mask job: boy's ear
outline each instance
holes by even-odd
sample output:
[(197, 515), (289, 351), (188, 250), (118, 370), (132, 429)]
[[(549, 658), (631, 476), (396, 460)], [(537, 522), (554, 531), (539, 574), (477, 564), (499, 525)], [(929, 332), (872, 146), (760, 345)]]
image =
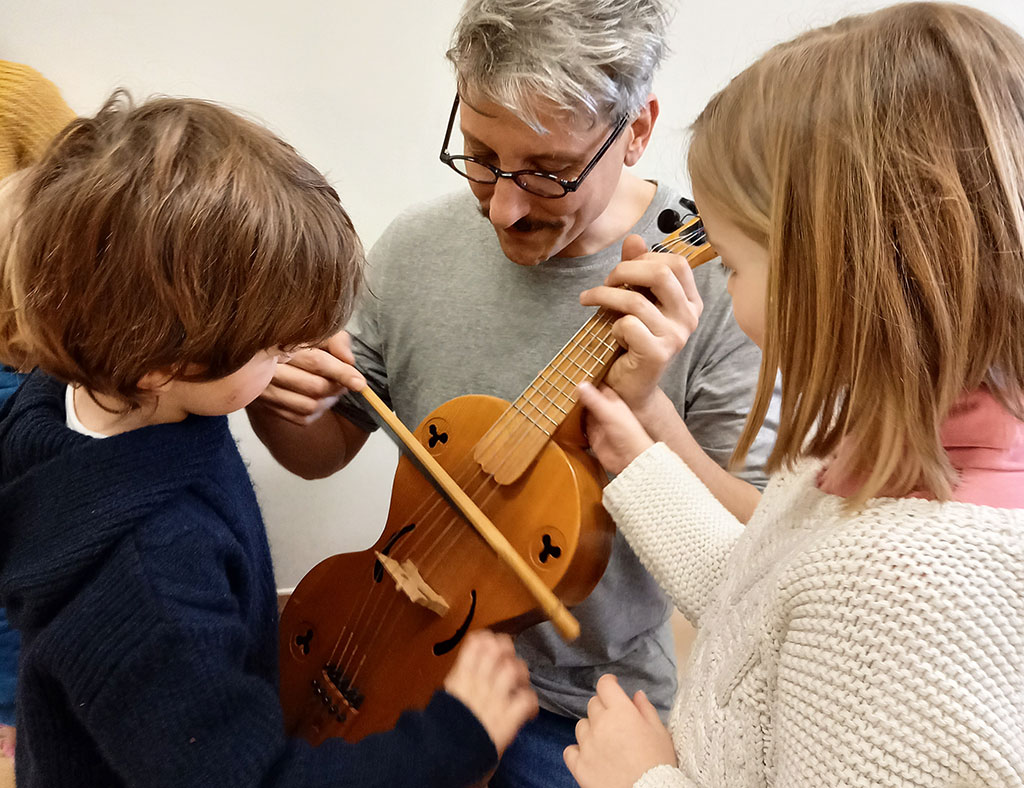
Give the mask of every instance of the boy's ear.
[(144, 374), (139, 380), (137, 385), (140, 390), (158, 394), (166, 392), (175, 377), (167, 370), (156, 370)]
[(163, 368), (154, 370), (143, 375), (136, 384), (140, 390), (158, 394), (165, 393), (179, 379), (180, 375), (199, 375), (204, 371), (205, 367), (199, 364), (189, 363), (182, 369), (177, 370), (177, 374), (172, 368)]

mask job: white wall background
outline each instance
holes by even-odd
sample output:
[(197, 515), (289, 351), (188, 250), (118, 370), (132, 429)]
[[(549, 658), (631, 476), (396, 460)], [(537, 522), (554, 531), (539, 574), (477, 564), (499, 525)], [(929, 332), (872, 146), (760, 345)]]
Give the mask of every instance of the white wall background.
[[(93, 113), (114, 88), (124, 86), (138, 98), (155, 93), (209, 97), (259, 118), (294, 145), (333, 181), (368, 247), (404, 206), (464, 185), (438, 162), (437, 154), (455, 87), (443, 53), (462, 0), (0, 0), (0, 58), (31, 64), (59, 85), (68, 103), (79, 113)], [(843, 15), (884, 5), (876, 0), (719, 0), (713, 3), (682, 0), (669, 36), (674, 52), (655, 81), (663, 112), (651, 146), (636, 172), (685, 184), (682, 162), (686, 127), (713, 92), (767, 47), (810, 26), (828, 23)], [(266, 516), (280, 586), (293, 586), (321, 557), (370, 546), (384, 525), (396, 452), (385, 436), (375, 435), (354, 463), (330, 480), (306, 483), (277, 466), (236, 413), (232, 424), (251, 469)], [(1024, 33), (1024, 0), (968, 0), (973, 5), (991, 12)]]

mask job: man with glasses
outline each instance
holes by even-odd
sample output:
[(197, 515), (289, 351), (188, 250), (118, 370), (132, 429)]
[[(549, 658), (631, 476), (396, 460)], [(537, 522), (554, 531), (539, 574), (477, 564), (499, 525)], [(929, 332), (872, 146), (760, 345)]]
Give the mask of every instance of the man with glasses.
[[(693, 206), (665, 183), (642, 180), (627, 169), (642, 157), (658, 115), (658, 101), (650, 92), (654, 71), (663, 53), (667, 13), (663, 0), (469, 0), (457, 25), (448, 56), (456, 68), (457, 92), (442, 146), (441, 161), (466, 179), (469, 188), (413, 209), (396, 219), (370, 252), (369, 291), (349, 332), (334, 337), (323, 350), (300, 351), (280, 372), (249, 416), (257, 433), (283, 465), (307, 478), (324, 477), (347, 464), (376, 425), (361, 400), (344, 390), (361, 388), (364, 376), (408, 425), (415, 426), (433, 409), (460, 394), (489, 394), (513, 401), (600, 304), (623, 314), (614, 332), (625, 349), (605, 380), (633, 407), (651, 434), (672, 446), (741, 520), (751, 513), (765, 479), (760, 469), (775, 436), (767, 429), (737, 478), (724, 470), (751, 403), (761, 355), (734, 323), (722, 267), (708, 264), (694, 272), (699, 295), (685, 289), (679, 272), (686, 262), (673, 255), (644, 253)], [(667, 600), (620, 536), (616, 538), (607, 572), (590, 597), (574, 610), (583, 630), (577, 642), (565, 644), (548, 623), (533, 627), (517, 637), (517, 650), (529, 665), (543, 711), (508, 750), (491, 785), (552, 788), (575, 785), (561, 759), (602, 673), (614, 672), (629, 693), (641, 690), (666, 714), (676, 689), (676, 671)], [(699, 325), (691, 335), (694, 304), (704, 301)], [(683, 414), (687, 426), (668, 435), (663, 426), (680, 423), (675, 413)]]

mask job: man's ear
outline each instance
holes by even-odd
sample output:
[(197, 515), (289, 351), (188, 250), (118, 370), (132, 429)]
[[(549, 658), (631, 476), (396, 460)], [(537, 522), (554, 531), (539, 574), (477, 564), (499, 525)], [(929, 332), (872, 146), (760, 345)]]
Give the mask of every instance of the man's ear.
[(633, 166), (641, 157), (650, 141), (652, 132), (659, 113), (659, 103), (657, 98), (653, 93), (648, 96), (646, 104), (629, 126), (632, 136), (625, 152), (624, 162), (626, 166)]

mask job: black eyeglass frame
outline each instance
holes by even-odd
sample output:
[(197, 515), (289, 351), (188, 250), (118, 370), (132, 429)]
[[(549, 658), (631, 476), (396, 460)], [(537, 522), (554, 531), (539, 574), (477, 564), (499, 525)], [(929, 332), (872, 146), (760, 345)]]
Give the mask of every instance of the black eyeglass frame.
[[(628, 124), (629, 116), (625, 115), (620, 117), (609, 136), (577, 177), (570, 180), (563, 179), (552, 173), (526, 169), (514, 171), (505, 171), (471, 156), (449, 154), (448, 148), (460, 102), (460, 97), (457, 93), (452, 108), (440, 154), (440, 160), (458, 174), (472, 182), (488, 185), (495, 185), (500, 178), (507, 178), (529, 194), (548, 199), (560, 199), (573, 192), (577, 191), (585, 179), (612, 145), (616, 141)], [(544, 178), (558, 184), (563, 190), (562, 194), (541, 194), (526, 187), (518, 180), (518, 176), (529, 175)], [(495, 177), (493, 181), (480, 181), (459, 170), (455, 165), (455, 161), (469, 161), (491, 171)]]

